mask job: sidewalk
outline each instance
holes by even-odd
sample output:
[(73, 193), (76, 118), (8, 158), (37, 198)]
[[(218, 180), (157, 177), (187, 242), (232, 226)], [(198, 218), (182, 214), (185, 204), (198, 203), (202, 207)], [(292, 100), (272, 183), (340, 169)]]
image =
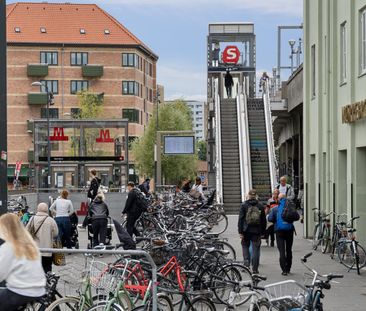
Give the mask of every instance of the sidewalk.
[[(362, 271), (359, 277), (355, 271), (347, 272), (347, 268), (336, 261), (331, 259), (329, 255), (316, 251), (308, 260), (308, 264), (321, 274), (335, 273), (344, 275), (344, 279), (338, 279), (333, 282), (331, 290), (325, 290), (324, 309), (326, 311), (335, 310), (362, 311), (366, 310), (366, 269)], [(276, 247), (267, 247), (265, 241), (262, 242), (260, 266), (259, 272), (267, 276), (267, 281), (261, 284), (267, 284), (285, 280), (293, 279), (301, 283), (303, 282), (303, 274), (306, 270), (300, 262), (300, 258), (306, 254), (312, 251), (311, 241), (302, 238), (303, 229), (302, 224), (297, 223), (296, 229), (298, 233), (294, 240), (292, 273), (285, 277), (281, 275), (281, 270), (279, 266), (278, 251)], [(228, 230), (223, 234), (235, 248), (237, 252), (237, 258), (240, 262), (243, 259), (239, 237), (237, 233), (237, 216), (229, 216), (229, 223)]]

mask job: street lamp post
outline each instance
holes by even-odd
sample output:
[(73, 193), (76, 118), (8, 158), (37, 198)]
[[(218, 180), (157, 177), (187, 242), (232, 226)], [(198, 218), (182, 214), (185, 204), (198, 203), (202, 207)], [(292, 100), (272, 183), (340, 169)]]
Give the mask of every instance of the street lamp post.
[(47, 95), (46, 117), (47, 121), (47, 188), (50, 188), (51, 180), (51, 163), (50, 158), (51, 154), (50, 133), (50, 122), (49, 109), (51, 104), (52, 106), (53, 95), (51, 91), (50, 93), (47, 84), (37, 81), (38, 82), (34, 82), (30, 85), (35, 86), (44, 87), (45, 90)]
[(159, 121), (158, 117), (159, 111), (159, 105), (160, 99), (159, 101), (160, 94), (158, 90), (157, 89), (156, 99), (155, 97), (156, 103), (156, 142), (154, 146), (154, 183), (155, 193), (157, 189), (156, 187), (157, 185), (158, 171), (157, 173), (158, 166), (157, 164), (158, 150), (157, 140), (158, 136), (159, 126), (158, 120)]

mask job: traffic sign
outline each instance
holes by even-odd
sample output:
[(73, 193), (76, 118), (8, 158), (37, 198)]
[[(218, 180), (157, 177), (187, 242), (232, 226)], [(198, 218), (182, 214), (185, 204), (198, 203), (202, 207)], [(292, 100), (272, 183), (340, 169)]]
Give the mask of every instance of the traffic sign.
[(224, 63), (231, 64), (237, 64), (239, 60), (240, 56), (240, 52), (237, 46), (227, 46), (224, 50), (223, 52), (222, 59)]

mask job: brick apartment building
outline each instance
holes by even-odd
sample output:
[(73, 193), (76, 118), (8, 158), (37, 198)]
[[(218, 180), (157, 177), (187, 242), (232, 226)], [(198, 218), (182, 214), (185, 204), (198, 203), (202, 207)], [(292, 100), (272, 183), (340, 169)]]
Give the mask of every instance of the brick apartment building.
[(141, 136), (153, 110), (153, 100), (156, 94), (156, 69), (157, 55), (113, 17), (94, 4), (16, 3), (7, 6), (7, 68), (8, 82), (7, 86), (8, 100), (8, 178), (13, 176), (16, 161), (22, 161), (23, 165), (21, 175), (25, 180), (34, 159), (32, 125), (32, 120), (46, 117), (46, 94), (30, 84), (36, 81), (45, 81), (54, 95), (55, 104), (50, 111), (51, 118), (70, 118), (77, 112), (78, 104), (77, 91), (87, 90), (104, 96), (103, 109), (105, 118), (129, 118), (129, 136)]

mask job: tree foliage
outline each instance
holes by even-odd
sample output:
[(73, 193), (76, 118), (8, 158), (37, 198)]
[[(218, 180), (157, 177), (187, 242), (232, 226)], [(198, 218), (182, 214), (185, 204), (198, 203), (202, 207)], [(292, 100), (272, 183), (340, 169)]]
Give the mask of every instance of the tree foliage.
[(206, 141), (202, 140), (201, 140), (197, 142), (196, 147), (197, 152), (198, 156), (198, 159), (201, 161), (206, 161), (207, 159), (207, 145)]
[[(134, 157), (135, 164), (140, 173), (147, 176), (153, 176), (154, 172), (154, 147), (156, 140), (156, 108), (143, 135), (132, 143), (132, 153)], [(183, 131), (192, 130), (192, 118), (190, 110), (184, 101), (176, 101), (172, 103), (160, 104), (159, 107), (158, 119), (159, 131)], [(196, 172), (197, 159), (196, 155), (187, 155), (165, 156), (162, 153), (162, 177), (165, 178), (165, 183), (176, 184), (184, 178), (195, 176)]]

